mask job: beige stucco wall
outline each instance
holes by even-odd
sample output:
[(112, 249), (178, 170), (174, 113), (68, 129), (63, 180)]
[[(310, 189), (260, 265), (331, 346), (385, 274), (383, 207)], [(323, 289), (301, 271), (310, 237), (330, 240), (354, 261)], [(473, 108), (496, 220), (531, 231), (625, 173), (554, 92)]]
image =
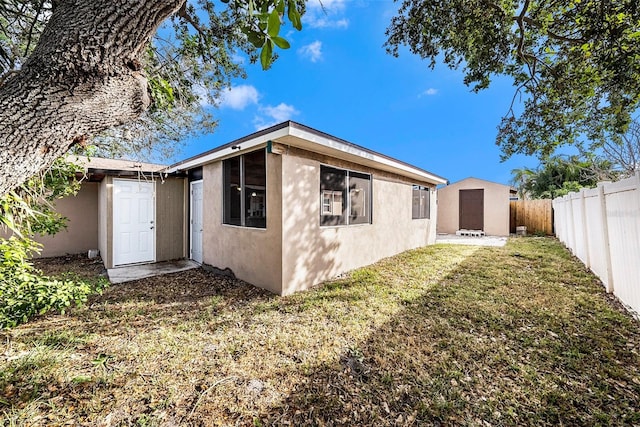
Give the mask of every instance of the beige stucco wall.
[[(412, 220), (412, 184), (427, 184), (413, 182), (334, 159), (297, 150), (282, 156), (283, 196), (282, 202), (283, 216), (283, 242), (282, 246), (283, 282), (282, 295), (305, 289), (339, 274), (371, 263), (406, 250), (431, 244), (435, 241), (435, 190), (431, 194), (431, 219)], [(319, 226), (320, 202), (320, 164), (326, 164), (372, 174), (373, 214), (372, 224), (323, 227)]]
[(183, 178), (168, 178), (163, 181), (156, 181), (156, 240), (156, 261), (163, 261), (181, 258), (186, 256), (184, 241), (185, 233), (185, 217), (186, 211), (185, 186), (186, 180)]
[(468, 178), (453, 184), (449, 185), (438, 190), (438, 210), (437, 233), (455, 233), (459, 228), (459, 190), (484, 189), (484, 231), (486, 235), (503, 236), (509, 236), (509, 222), (510, 218), (509, 205), (510, 187), (506, 185), (491, 182), (475, 178)]
[(55, 201), (55, 210), (60, 214), (68, 218), (67, 228), (62, 230), (54, 236), (36, 236), (35, 240), (43, 244), (43, 250), (39, 257), (49, 257), (86, 252), (90, 249), (98, 249), (98, 202), (98, 183), (87, 182), (82, 184), (78, 194)]
[(222, 161), (203, 166), (203, 263), (222, 269), (229, 267), (238, 278), (276, 293), (281, 293), (282, 273), (282, 249), (281, 192), (281, 157), (273, 154), (267, 154), (267, 176), (266, 193), (267, 225), (265, 229), (242, 227), (223, 224), (222, 207), (223, 196), (222, 191), (223, 174)]

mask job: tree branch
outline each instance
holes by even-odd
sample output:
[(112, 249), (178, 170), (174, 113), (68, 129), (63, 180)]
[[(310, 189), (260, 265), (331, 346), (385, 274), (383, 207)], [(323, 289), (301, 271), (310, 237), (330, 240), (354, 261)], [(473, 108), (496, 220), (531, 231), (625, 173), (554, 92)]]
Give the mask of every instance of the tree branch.
[[(577, 45), (585, 44), (587, 40), (583, 38), (573, 38), (555, 33), (547, 28), (545, 30), (547, 35), (554, 40), (561, 41)], [(527, 24), (539, 29), (543, 28), (541, 24), (537, 21), (529, 17), (525, 16), (514, 17), (514, 20), (518, 21), (520, 19)]]
[(186, 1), (177, 12), (177, 16), (183, 18), (188, 23), (198, 32), (200, 37), (206, 38), (208, 32), (200, 26), (196, 19), (195, 19), (188, 13)]

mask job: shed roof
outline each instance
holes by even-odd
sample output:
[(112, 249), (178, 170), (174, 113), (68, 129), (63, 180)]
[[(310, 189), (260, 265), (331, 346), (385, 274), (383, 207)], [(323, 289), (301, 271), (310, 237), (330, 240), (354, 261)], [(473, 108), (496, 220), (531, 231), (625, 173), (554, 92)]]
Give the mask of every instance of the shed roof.
[(261, 147), (273, 142), (304, 149), (360, 164), (411, 178), (436, 184), (443, 184), (448, 181), (444, 178), (425, 170), (404, 162), (309, 127), (292, 121), (287, 121), (254, 133), (203, 153), (174, 164), (168, 168), (168, 172), (184, 171)]
[(142, 162), (124, 159), (112, 159), (97, 157), (75, 156), (70, 156), (66, 159), (83, 167), (85, 171), (94, 170), (132, 171), (153, 172), (158, 172), (168, 167), (166, 165)]
[(513, 186), (507, 185), (479, 178), (473, 177), (468, 177), (461, 180), (457, 181), (453, 183), (449, 183), (447, 186), (442, 188), (443, 189), (447, 187), (455, 186), (469, 180), (472, 180), (484, 182), (489, 184), (502, 186), (507, 187), (508, 187), (510, 192), (512, 193), (516, 193), (517, 191)]
[(144, 174), (165, 172), (167, 165), (156, 164), (124, 159), (110, 159), (106, 158), (69, 155), (66, 160), (83, 168), (77, 172), (89, 176), (89, 180), (100, 181), (105, 175), (124, 176), (136, 176), (139, 174)]

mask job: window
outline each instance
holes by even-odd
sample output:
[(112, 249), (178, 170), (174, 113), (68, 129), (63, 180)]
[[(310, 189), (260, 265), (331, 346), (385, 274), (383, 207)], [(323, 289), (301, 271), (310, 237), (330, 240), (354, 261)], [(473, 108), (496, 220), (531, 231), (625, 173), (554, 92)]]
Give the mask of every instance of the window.
[(324, 166), (321, 166), (320, 178), (321, 184), (320, 192), (321, 200), (320, 226), (332, 225), (340, 225), (363, 224), (371, 223), (371, 176), (366, 174)]
[(413, 185), (412, 196), (412, 218), (415, 219), (430, 218), (430, 191), (428, 187), (421, 186), (417, 185)]
[(224, 186), (223, 221), (226, 224), (258, 228), (266, 228), (266, 160), (265, 149), (253, 152), (232, 158), (223, 161)]

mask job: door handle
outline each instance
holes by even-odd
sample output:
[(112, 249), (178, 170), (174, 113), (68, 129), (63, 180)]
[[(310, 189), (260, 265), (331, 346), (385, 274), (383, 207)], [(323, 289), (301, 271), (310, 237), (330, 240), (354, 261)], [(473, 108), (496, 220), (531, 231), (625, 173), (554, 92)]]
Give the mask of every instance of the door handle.
[(151, 226), (150, 229), (154, 229), (154, 226)]

